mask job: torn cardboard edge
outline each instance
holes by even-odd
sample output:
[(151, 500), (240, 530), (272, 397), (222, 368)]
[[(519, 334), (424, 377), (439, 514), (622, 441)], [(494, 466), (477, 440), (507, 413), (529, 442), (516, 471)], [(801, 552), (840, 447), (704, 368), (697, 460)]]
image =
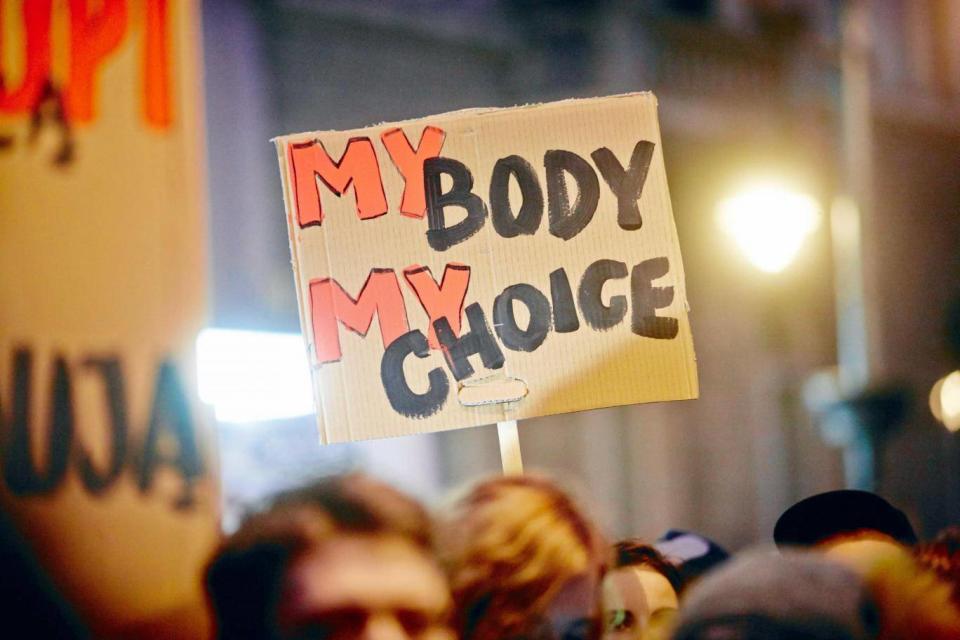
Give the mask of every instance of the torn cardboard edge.
[(506, 112), (517, 112), (533, 109), (549, 109), (592, 104), (620, 99), (629, 99), (641, 97), (651, 98), (655, 109), (658, 104), (655, 94), (650, 91), (642, 91), (584, 98), (569, 98), (557, 101), (536, 103), (529, 103), (504, 107), (472, 107), (425, 116), (396, 121), (385, 121), (351, 129), (335, 130), (319, 130), (278, 135), (269, 140), (275, 144), (288, 143), (295, 139), (300, 140), (306, 138), (367, 132), (371, 129), (390, 128), (401, 128), (429, 121), (434, 122), (465, 119), (473, 117), (480, 118)]

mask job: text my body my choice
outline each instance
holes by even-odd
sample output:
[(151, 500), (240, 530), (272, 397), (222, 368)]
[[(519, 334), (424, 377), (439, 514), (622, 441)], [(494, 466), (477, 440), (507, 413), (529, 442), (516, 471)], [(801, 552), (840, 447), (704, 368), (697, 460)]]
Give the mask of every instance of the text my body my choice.
[[(605, 281), (630, 277), (631, 329), (636, 335), (654, 339), (673, 339), (678, 333), (678, 319), (656, 315), (656, 310), (669, 306), (675, 296), (673, 286), (657, 287), (651, 283), (669, 273), (669, 260), (662, 255), (631, 266), (611, 259), (597, 259), (584, 270), (575, 295), (568, 275), (562, 267), (551, 272), (549, 297), (531, 284), (519, 283), (506, 287), (493, 302), (494, 334), (478, 302), (463, 308), (470, 279), (470, 265), (448, 263), (438, 284), (426, 266), (410, 265), (401, 272), (429, 318), (429, 335), (410, 329), (399, 280), (393, 268), (373, 267), (356, 297), (348, 293), (330, 276), (309, 282), (310, 321), (314, 336), (314, 355), (317, 365), (342, 359), (338, 323), (365, 337), (376, 312), (385, 350), (381, 363), (381, 379), (392, 409), (409, 418), (423, 418), (440, 411), (449, 394), (450, 380), (440, 367), (429, 371), (426, 391), (416, 392), (404, 377), (403, 362), (411, 355), (427, 359), (431, 349), (440, 349), (455, 380), (462, 381), (475, 374), (468, 357), (477, 354), (488, 369), (502, 369), (505, 360), (500, 344), (513, 351), (536, 351), (551, 330), (566, 334), (580, 329), (578, 307), (585, 323), (594, 330), (608, 330), (623, 321), (629, 308), (626, 295), (614, 295), (604, 302), (602, 289)], [(546, 198), (533, 164), (516, 154), (499, 159), (492, 170), (488, 203), (474, 193), (471, 169), (456, 159), (439, 156), (446, 133), (438, 127), (426, 126), (415, 149), (400, 128), (386, 129), (379, 138), (405, 183), (399, 213), (414, 218), (428, 217), (427, 243), (434, 251), (444, 251), (472, 237), (490, 220), (499, 236), (506, 238), (537, 233), (546, 207), (549, 234), (568, 242), (588, 225), (597, 211), (601, 183), (592, 165), (578, 154), (564, 150), (547, 150), (542, 158), (546, 177)], [(353, 185), (358, 218), (365, 221), (388, 213), (376, 150), (369, 137), (351, 137), (340, 159), (334, 162), (318, 139), (289, 145), (287, 158), (298, 225), (302, 228), (323, 224), (322, 190), (341, 196)], [(618, 203), (617, 224), (625, 231), (639, 230), (643, 223), (638, 204), (653, 155), (654, 143), (642, 139), (635, 144), (627, 169), (606, 146), (589, 154)], [(526, 327), (518, 326), (513, 303), (524, 303), (529, 314)], [(510, 180), (516, 181), (522, 199), (516, 214), (510, 200)], [(449, 226), (445, 211), (452, 207), (464, 209), (466, 216)], [(571, 201), (567, 186), (568, 175), (578, 187), (576, 197)], [(470, 330), (461, 334), (462, 315), (466, 315)], [(441, 180), (445, 174), (453, 184), (444, 192)]]

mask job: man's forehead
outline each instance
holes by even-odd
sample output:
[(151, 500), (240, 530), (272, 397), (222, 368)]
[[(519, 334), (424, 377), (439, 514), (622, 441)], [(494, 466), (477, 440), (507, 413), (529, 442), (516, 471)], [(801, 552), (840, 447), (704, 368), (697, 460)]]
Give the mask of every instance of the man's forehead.
[(614, 569), (606, 574), (602, 586), (602, 595), (605, 608), (621, 608), (630, 605), (635, 606), (644, 599), (642, 584), (638, 578), (628, 567)]
[(443, 611), (449, 604), (449, 593), (442, 575), (432, 559), (419, 547), (398, 535), (337, 535), (305, 551), (294, 560), (287, 573), (287, 592), (302, 605), (320, 609), (350, 608), (355, 607), (374, 609), (409, 609), (429, 611)]
[(415, 545), (401, 536), (390, 534), (364, 533), (341, 533), (327, 539), (304, 554), (318, 561), (327, 561), (334, 562), (352, 559), (355, 554), (372, 554), (382, 557), (406, 557), (413, 553), (420, 556), (425, 554)]
[(628, 588), (639, 588), (641, 583), (633, 566), (619, 567), (608, 572), (603, 579), (603, 585), (604, 589), (614, 588), (622, 590)]

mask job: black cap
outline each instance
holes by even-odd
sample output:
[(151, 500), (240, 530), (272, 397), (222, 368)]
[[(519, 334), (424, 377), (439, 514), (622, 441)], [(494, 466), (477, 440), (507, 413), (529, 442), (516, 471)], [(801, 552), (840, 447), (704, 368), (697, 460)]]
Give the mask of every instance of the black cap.
[(812, 546), (836, 535), (864, 531), (872, 531), (882, 533), (906, 545), (917, 543), (917, 537), (906, 515), (879, 496), (870, 492), (854, 490), (839, 490), (819, 494), (798, 502), (784, 512), (777, 521), (774, 531), (774, 540), (778, 547), (801, 546)]

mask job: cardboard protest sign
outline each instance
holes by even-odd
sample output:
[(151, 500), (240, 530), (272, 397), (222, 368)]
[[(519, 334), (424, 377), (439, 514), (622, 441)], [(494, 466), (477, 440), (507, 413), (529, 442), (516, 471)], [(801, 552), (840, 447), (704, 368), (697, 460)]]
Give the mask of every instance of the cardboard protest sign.
[(205, 317), (206, 271), (199, 67), (199, 23), (196, 4), (148, 0), (56, 3), (29, 0), (2, 3), (0, 117), (0, 502), (55, 581), (101, 637), (152, 629), (164, 637), (202, 637), (207, 634), (200, 578), (203, 565), (219, 534), (216, 470), (211, 454), (212, 437), (195, 403), (193, 343)]
[(654, 95), (635, 94), (506, 109), (471, 110), (345, 132), (312, 132), (277, 138), (302, 326), (312, 366), (322, 441), (334, 442), (426, 432), (623, 404), (695, 398), (698, 392), (694, 351), (687, 317), (683, 267), (667, 189)]

